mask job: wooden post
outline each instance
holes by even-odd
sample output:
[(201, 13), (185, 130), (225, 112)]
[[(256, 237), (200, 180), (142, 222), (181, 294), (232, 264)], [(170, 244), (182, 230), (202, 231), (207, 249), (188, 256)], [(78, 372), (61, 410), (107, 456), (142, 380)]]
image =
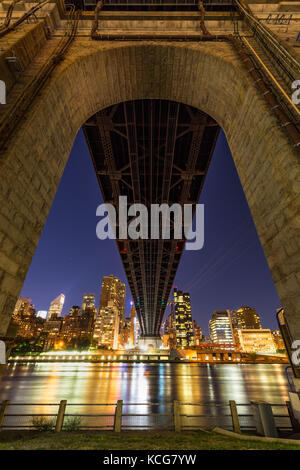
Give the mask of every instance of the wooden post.
[(230, 400), (229, 403), (231, 414), (233, 427), (233, 431), (237, 433), (241, 433), (240, 425), (239, 420), (236, 403), (234, 400)]
[(10, 402), (9, 400), (3, 400), (0, 407), (0, 430), (1, 432), (4, 421), (8, 406), (9, 406)]
[(67, 400), (61, 400), (60, 403), (56, 421), (55, 430), (56, 433), (61, 432), (64, 420), (65, 413), (67, 402)]
[(117, 403), (115, 411), (114, 424), (114, 432), (121, 432), (122, 428), (122, 416), (123, 400), (118, 400)]
[(174, 431), (177, 432), (181, 432), (181, 423), (180, 410), (181, 406), (179, 401), (175, 400), (174, 401)]

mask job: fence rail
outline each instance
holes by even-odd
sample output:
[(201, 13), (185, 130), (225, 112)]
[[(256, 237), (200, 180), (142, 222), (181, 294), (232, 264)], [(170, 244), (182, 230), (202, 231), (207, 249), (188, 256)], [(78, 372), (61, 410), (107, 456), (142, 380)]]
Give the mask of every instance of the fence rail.
[[(115, 403), (69, 403), (65, 400), (61, 400), (60, 403), (12, 403), (4, 400), (0, 406), (0, 430), (17, 429), (30, 429), (53, 430), (57, 432), (64, 430), (107, 430), (118, 432), (137, 429), (154, 430), (164, 429), (173, 430), (177, 432), (189, 430), (210, 429), (217, 426), (237, 432), (250, 431), (262, 433), (263, 421), (267, 418), (269, 427), (273, 421), (273, 436), (284, 430), (295, 430), (295, 421), (291, 414), (291, 408), (289, 402), (268, 404), (263, 402), (237, 403), (233, 400), (225, 403), (196, 403), (173, 401), (175, 402), (149, 403), (129, 403), (119, 400)], [(22, 412), (19, 411), (22, 406)]]

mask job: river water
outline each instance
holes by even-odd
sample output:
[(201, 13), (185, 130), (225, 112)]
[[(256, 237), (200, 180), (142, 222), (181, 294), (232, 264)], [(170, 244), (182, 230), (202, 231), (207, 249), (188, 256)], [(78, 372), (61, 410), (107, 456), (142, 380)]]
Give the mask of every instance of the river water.
[[(122, 399), (126, 404), (123, 412), (136, 414), (159, 413), (171, 414), (170, 403), (176, 400), (188, 404), (183, 408), (185, 413), (202, 415), (221, 414), (221, 404), (234, 400), (239, 404), (247, 404), (251, 401), (262, 400), (273, 404), (284, 403), (288, 400), (288, 386), (285, 370), (286, 366), (265, 364), (225, 364), (221, 365), (175, 364), (133, 364), (113, 363), (109, 364), (75, 363), (44, 363), (44, 364), (10, 365), (0, 383), (0, 400), (8, 399), (11, 403), (34, 404), (30, 405), (9, 406), (10, 413), (21, 412), (54, 413), (58, 410), (48, 404), (57, 403), (63, 399), (68, 401), (68, 413), (82, 414), (95, 413), (113, 413), (115, 401)], [(150, 421), (147, 417), (133, 418), (128, 416), (127, 420), (133, 420), (141, 426)], [(104, 419), (106, 426), (111, 425), (112, 418)], [(100, 407), (91, 405), (100, 403), (109, 405)], [(238, 410), (242, 414), (250, 408), (242, 408)], [(205, 404), (205, 408), (196, 404), (198, 403)], [(160, 405), (149, 405), (157, 402)]]

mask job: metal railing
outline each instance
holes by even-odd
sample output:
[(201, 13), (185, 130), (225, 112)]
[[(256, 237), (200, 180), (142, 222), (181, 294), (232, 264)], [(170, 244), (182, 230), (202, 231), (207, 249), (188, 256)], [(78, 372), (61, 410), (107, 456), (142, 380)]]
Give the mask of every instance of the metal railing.
[[(198, 11), (198, 6), (199, 0), (104, 0), (104, 10), (109, 11), (131, 10), (142, 11), (160, 10), (161, 11)], [(235, 5), (234, 0), (203, 0), (204, 7), (208, 10), (224, 10), (235, 9)], [(89, 9), (96, 6), (98, 0), (82, 0), (85, 9)]]
[[(254, 410), (257, 404), (253, 402), (249, 403), (237, 403), (233, 400), (222, 403), (191, 403), (178, 401), (157, 403), (129, 403), (119, 400), (115, 403), (68, 403), (65, 399), (58, 403), (12, 403), (8, 401), (3, 401), (0, 407), (0, 430), (20, 429), (25, 430), (44, 429), (47, 423), (46, 430), (53, 430), (57, 432), (64, 430), (69, 430), (70, 421), (78, 419), (75, 430), (109, 430), (117, 432), (125, 430), (173, 430), (177, 432), (192, 430), (210, 430), (217, 426), (237, 432), (254, 432), (258, 430), (257, 421)], [(276, 428), (279, 432), (287, 430), (291, 431), (295, 428), (290, 406), (288, 402), (267, 405), (271, 411)]]
[(236, 4), (245, 21), (263, 46), (270, 56), (277, 60), (278, 65), (280, 66), (284, 75), (288, 75), (292, 81), (298, 79), (300, 71), (300, 62), (281, 44), (273, 33), (253, 15), (250, 11), (240, 0), (236, 0)]

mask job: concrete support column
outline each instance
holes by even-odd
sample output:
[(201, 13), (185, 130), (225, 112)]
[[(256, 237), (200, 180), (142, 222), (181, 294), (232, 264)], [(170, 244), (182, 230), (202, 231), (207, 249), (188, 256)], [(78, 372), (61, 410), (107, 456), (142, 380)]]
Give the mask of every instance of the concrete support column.
[(278, 437), (277, 429), (276, 427), (271, 405), (267, 403), (263, 402), (255, 402), (257, 403), (252, 402), (252, 408), (255, 421), (258, 434), (260, 434), (266, 437)]

